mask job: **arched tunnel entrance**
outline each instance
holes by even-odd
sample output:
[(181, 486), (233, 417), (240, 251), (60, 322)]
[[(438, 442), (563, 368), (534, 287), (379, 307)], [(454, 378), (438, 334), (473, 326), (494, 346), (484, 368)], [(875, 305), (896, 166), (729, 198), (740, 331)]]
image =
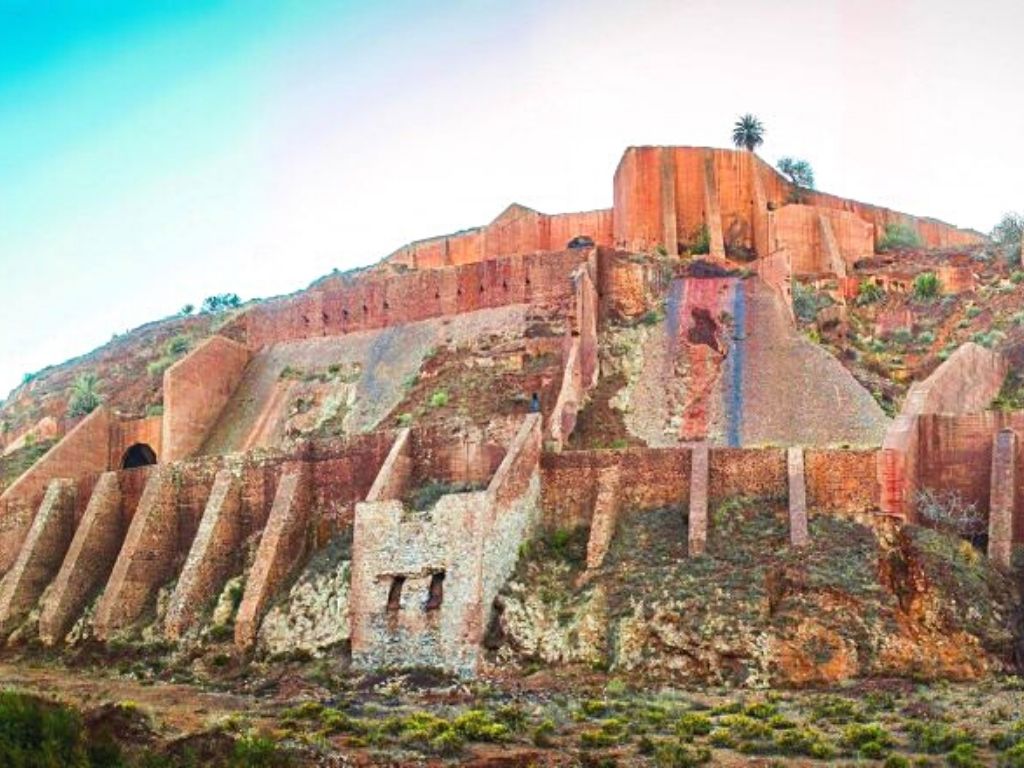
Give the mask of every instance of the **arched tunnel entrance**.
[(127, 469), (156, 464), (157, 460), (156, 454), (150, 446), (144, 443), (137, 443), (130, 446), (125, 452), (121, 461), (121, 469)]

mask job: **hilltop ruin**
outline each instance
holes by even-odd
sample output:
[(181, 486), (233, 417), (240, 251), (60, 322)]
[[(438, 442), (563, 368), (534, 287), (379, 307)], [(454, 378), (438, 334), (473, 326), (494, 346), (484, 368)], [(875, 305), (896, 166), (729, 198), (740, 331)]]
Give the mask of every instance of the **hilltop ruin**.
[[(35, 636), (49, 646), (85, 635), (104, 643), (142, 630), (180, 644), (207, 630), (229, 591), (232, 641), (244, 653), (260, 647), (263, 618), (290, 587), (305, 578), (328, 543), (342, 541), (345, 581), (333, 588), (341, 603), (324, 619), (326, 643), (347, 647), (356, 666), (428, 665), (472, 676), (480, 666), (497, 599), (531, 539), (543, 530), (587, 530), (585, 579), (604, 565), (622, 519), (638, 511), (674, 507), (685, 513), (685, 557), (713, 557), (716, 505), (734, 498), (771, 498), (785, 505), (789, 547), (808, 546), (810, 517), (919, 522), (914, 496), (922, 488), (954, 490), (985, 513), (988, 557), (1005, 570), (1024, 535), (1021, 444), (1024, 413), (988, 410), (1007, 377), (1008, 361), (1000, 352), (968, 341), (913, 385), (894, 419), (841, 361), (799, 331), (793, 312), (794, 286), (813, 285), (830, 294), (831, 328), (845, 327), (847, 310), (865, 279), (896, 293), (915, 277), (912, 253), (870, 266), (890, 224), (915, 232), (923, 251), (965, 254), (986, 244), (983, 236), (939, 222), (794, 187), (751, 152), (685, 147), (636, 147), (626, 150), (614, 174), (611, 209), (551, 215), (513, 204), (488, 225), (406, 245), (367, 271), (326, 277), (304, 292), (246, 307), (162, 373), (158, 414), (129, 418), (111, 400), (74, 424), (48, 414), (5, 438), (6, 452), (20, 448), (29, 435), (60, 439), (0, 495), (0, 631), (14, 642)], [(940, 280), (949, 294), (974, 290), (972, 272), (951, 254)], [(888, 330), (914, 323), (904, 311), (878, 319)], [(31, 398), (31, 384), (10, 402)]]

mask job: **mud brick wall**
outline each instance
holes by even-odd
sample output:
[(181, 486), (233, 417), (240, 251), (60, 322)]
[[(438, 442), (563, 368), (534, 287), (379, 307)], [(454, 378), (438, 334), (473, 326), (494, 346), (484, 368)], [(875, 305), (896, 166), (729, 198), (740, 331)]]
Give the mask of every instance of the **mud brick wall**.
[[(958, 415), (927, 414), (918, 417), (917, 464), (916, 487), (920, 489), (951, 490), (960, 494), (966, 501), (978, 504), (980, 508), (988, 511), (990, 502), (992, 449), (994, 436), (1003, 428), (1013, 429), (1019, 436), (1024, 435), (1024, 413), (989, 412)], [(1017, 493), (1014, 512), (1014, 542), (1024, 543), (1024, 495)], [(1016, 480), (1019, 489), (1024, 482), (1024, 449), (1017, 439)]]
[(568, 275), (594, 253), (592, 249), (507, 257), (442, 269), (352, 278), (336, 277), (325, 280), (315, 289), (296, 296), (265, 302), (250, 309), (241, 319), (249, 347), (256, 348), (282, 341), (347, 333), (403, 324), (436, 317), (456, 315), (485, 308), (527, 303), (555, 308), (569, 308), (574, 298), (573, 287)]
[(162, 459), (162, 426), (163, 420), (160, 415), (147, 418), (128, 420), (114, 420), (111, 425), (111, 431), (108, 467), (112, 469), (116, 469), (121, 467), (125, 454), (130, 447), (136, 444), (144, 444), (153, 449), (158, 461)]
[[(721, 230), (726, 249), (760, 247), (768, 210), (782, 209), (790, 197), (791, 185), (772, 168), (749, 152), (695, 147), (631, 147), (626, 150), (615, 173), (613, 237), (615, 246), (635, 250), (650, 250), (661, 244), (673, 254), (679, 243), (692, 242), (693, 235), (705, 222), (713, 232), (718, 226), (706, 219), (717, 203)], [(980, 235), (935, 220), (919, 218), (823, 193), (809, 192), (804, 194), (804, 202), (809, 205), (852, 214), (874, 228), (874, 239), (883, 237), (886, 224), (897, 223), (913, 228), (928, 247), (945, 247), (980, 242)], [(841, 241), (849, 235), (859, 240), (862, 235), (833, 227), (834, 236)]]
[(435, 269), (466, 264), (511, 255), (564, 249), (570, 240), (578, 236), (588, 236), (598, 245), (611, 244), (613, 210), (607, 209), (551, 215), (547, 215), (519, 205), (512, 205), (490, 224), (460, 233), (417, 241), (403, 247), (388, 257), (387, 261), (420, 269)]
[(829, 450), (805, 449), (804, 458), (808, 506), (813, 510), (832, 512), (857, 512), (878, 509), (880, 493), (877, 474), (878, 453), (874, 450)]
[(709, 500), (713, 504), (735, 496), (785, 498), (788, 494), (788, 481), (786, 451), (782, 449), (767, 449), (717, 448), (711, 450), (709, 460)]
[(213, 336), (165, 371), (163, 380), (164, 404), (162, 450), (161, 460), (171, 462), (190, 456), (200, 448), (238, 384), (249, 359), (249, 352), (244, 346), (221, 336)]
[[(107, 409), (102, 407), (93, 411), (41, 458), (0, 496), (0, 575), (13, 563), (47, 487), (51, 480), (61, 478), (76, 480), (102, 472), (108, 468), (111, 416)], [(88, 495), (78, 500), (78, 514), (83, 511)]]
[(663, 506), (687, 504), (689, 492), (690, 452), (688, 448), (640, 449), (578, 451), (544, 454), (541, 460), (542, 484), (542, 525), (547, 529), (568, 528), (590, 525), (600, 472), (614, 466), (619, 466), (619, 500), (622, 511), (655, 509)]

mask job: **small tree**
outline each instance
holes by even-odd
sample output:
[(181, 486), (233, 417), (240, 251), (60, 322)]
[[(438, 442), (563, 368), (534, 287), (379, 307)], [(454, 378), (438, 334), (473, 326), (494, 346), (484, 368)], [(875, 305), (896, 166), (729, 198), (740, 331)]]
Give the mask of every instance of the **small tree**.
[(195, 310), (194, 305), (190, 303), (186, 303), (179, 312), (179, 316), (189, 316), (193, 314)]
[(748, 113), (741, 116), (734, 125), (732, 137), (736, 148), (744, 148), (752, 152), (763, 143), (765, 131), (763, 124), (753, 115)]
[(101, 404), (102, 400), (97, 391), (98, 383), (97, 376), (91, 371), (80, 375), (73, 384), (67, 412), (68, 416), (74, 418), (88, 414)]
[(237, 294), (231, 293), (225, 293), (207, 297), (203, 302), (201, 312), (208, 314), (213, 314), (236, 308), (240, 306), (241, 302)]
[(999, 245), (1010, 249), (1013, 256), (1021, 256), (1022, 239), (1024, 239), (1024, 215), (1010, 212), (1004, 215), (993, 229), (991, 235), (992, 239)]
[(782, 157), (777, 164), (777, 169), (788, 178), (793, 185), (802, 189), (813, 189), (815, 185), (814, 173), (810, 163), (805, 160), (796, 159), (791, 157)]

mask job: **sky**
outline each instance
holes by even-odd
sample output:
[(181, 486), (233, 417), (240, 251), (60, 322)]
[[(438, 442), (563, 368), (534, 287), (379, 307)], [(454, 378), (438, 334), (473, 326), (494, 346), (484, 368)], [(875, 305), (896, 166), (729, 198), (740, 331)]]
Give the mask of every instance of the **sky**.
[(756, 113), (768, 129), (760, 155), (770, 162), (789, 154), (812, 162), (819, 189), (988, 232), (1004, 211), (1024, 210), (1024, 88), (1024, 4), (1017, 0), (524, 0), (328, 2), (324, 0), (0, 0), (0, 398), (30, 372), (86, 352), (127, 330), (224, 291), (249, 299), (293, 292), (328, 272), (372, 263), (409, 241), (487, 223), (513, 200), (549, 213), (610, 207), (613, 171), (625, 146), (644, 144), (728, 146), (732, 124), (740, 113)]

